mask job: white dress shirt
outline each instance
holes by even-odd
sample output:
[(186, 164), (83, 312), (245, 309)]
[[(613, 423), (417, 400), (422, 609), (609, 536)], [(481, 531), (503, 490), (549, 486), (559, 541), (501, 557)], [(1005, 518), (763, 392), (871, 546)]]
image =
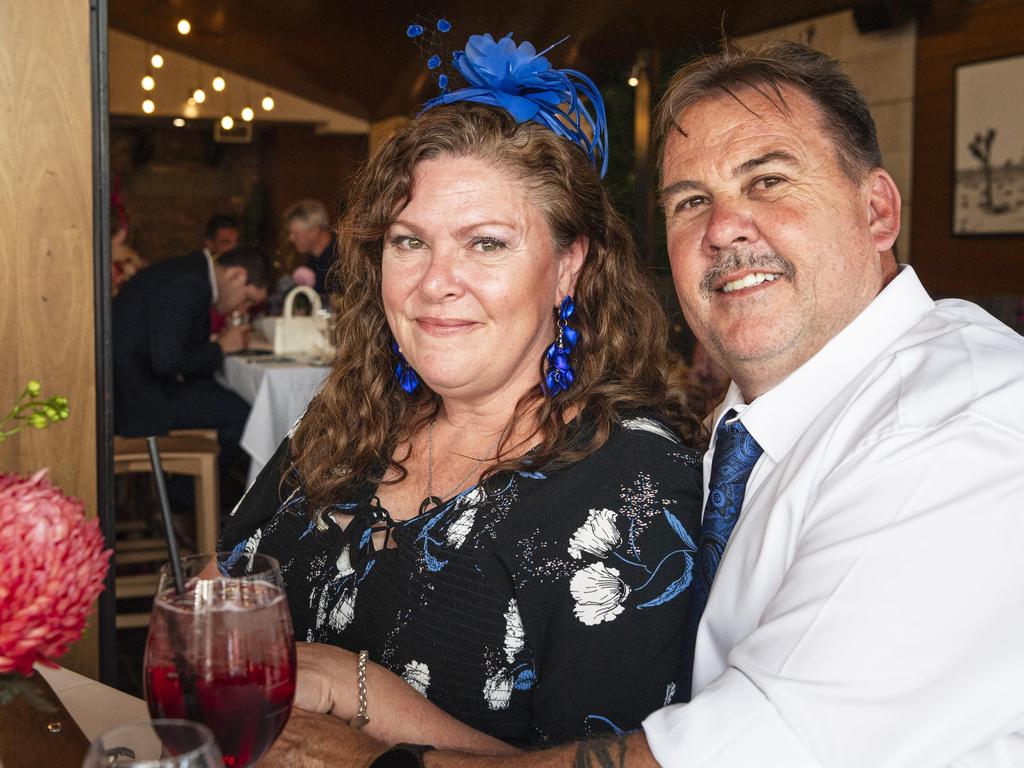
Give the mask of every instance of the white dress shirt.
[[(861, 315), (787, 379), (746, 406), (734, 383), (715, 416), (715, 424), (731, 407), (764, 450), (749, 479), (741, 515), (727, 545), (698, 631), (691, 703), (662, 708), (643, 723), (651, 749), (662, 766), (857, 766), (1024, 766), (1024, 339), (972, 304), (957, 300), (931, 301), (912, 269), (906, 266)], [(705, 459), (705, 482), (710, 472), (713, 444)]]
[(207, 260), (208, 272), (211, 288), (211, 305), (215, 305), (219, 297), (219, 293), (217, 284), (214, 266), (214, 260), (210, 252), (207, 248), (203, 248), (202, 251)]

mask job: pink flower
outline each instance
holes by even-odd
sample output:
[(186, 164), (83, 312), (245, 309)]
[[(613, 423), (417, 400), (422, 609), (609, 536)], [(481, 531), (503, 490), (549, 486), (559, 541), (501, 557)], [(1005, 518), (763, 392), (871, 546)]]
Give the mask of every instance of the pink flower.
[(34, 662), (50, 664), (80, 637), (91, 605), (103, 588), (111, 551), (103, 548), (104, 542), (96, 521), (85, 521), (83, 503), (65, 495), (46, 479), (44, 469), (27, 478), (12, 474), (0, 474), (0, 641), (0, 674), (16, 671), (29, 676)]
[(310, 287), (314, 287), (316, 282), (316, 276), (314, 270), (307, 266), (298, 266), (292, 273), (291, 277), (296, 284)]

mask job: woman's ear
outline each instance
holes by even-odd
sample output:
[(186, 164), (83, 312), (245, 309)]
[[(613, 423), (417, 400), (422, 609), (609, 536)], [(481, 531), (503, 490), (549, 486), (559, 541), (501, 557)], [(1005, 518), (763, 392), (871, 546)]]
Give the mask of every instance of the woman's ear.
[(589, 240), (581, 234), (560, 257), (556, 296), (554, 302), (555, 307), (559, 304), (564, 296), (574, 294), (577, 280), (589, 249)]
[(881, 253), (889, 251), (894, 245), (900, 230), (901, 199), (897, 186), (889, 174), (882, 169), (876, 169), (870, 173), (868, 181), (868, 221), (871, 234), (876, 246), (876, 250)]

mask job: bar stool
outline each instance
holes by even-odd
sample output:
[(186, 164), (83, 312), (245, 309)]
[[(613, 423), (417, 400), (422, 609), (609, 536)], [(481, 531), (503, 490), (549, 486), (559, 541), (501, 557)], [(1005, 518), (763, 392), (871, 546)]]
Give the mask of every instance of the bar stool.
[[(164, 472), (194, 477), (195, 483), (196, 544), (200, 552), (215, 551), (219, 530), (220, 512), (218, 470), (217, 462), (219, 450), (215, 430), (182, 430), (156, 440)], [(152, 473), (146, 439), (114, 437), (114, 474)], [(140, 539), (116, 541), (116, 564), (123, 565), (166, 561), (166, 540), (162, 537), (149, 537)], [(156, 572), (116, 576), (115, 581), (116, 599), (147, 598), (155, 594), (159, 579)], [(116, 620), (117, 629), (148, 626), (149, 613), (118, 613)], [(115, 531), (146, 530), (145, 522), (128, 526), (116, 525)]]

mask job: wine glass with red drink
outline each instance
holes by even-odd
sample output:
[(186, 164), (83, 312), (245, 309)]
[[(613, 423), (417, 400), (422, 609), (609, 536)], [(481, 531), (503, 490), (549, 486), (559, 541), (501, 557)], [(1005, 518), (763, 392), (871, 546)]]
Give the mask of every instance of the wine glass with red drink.
[(295, 690), (296, 662), (293, 632), (278, 562), (269, 556), (219, 552), (182, 559), (185, 592), (178, 595), (169, 563), (163, 567), (153, 609), (145, 656), (144, 671), (145, 696), (152, 718), (181, 718), (203, 723), (212, 731), (223, 755), (223, 765), (232, 768), (249, 768), (270, 748), (289, 718)]

